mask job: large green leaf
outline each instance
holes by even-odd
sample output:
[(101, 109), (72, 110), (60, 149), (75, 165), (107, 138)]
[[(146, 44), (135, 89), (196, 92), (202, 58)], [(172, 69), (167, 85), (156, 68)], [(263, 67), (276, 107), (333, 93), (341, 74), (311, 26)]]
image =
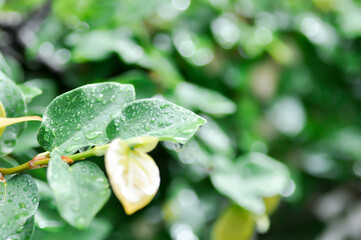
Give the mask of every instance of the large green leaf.
[(261, 153), (252, 153), (239, 158), (236, 164), (231, 163), (226, 166), (216, 170), (211, 176), (212, 182), (216, 189), (233, 200), (234, 201), (241, 206), (257, 214), (261, 214), (265, 213), (265, 206), (262, 198), (274, 196), (281, 193), (285, 188), (289, 180), (289, 173), (286, 167), (281, 163)]
[(107, 133), (110, 139), (116, 138), (118, 137), (124, 139), (145, 135), (158, 137), (161, 140), (176, 141), (174, 142), (184, 143), (191, 138), (199, 127), (206, 123), (206, 120), (190, 111), (165, 100), (159, 99), (146, 99), (135, 101), (129, 104), (122, 109), (121, 113), (114, 117), (114, 120), (111, 121), (107, 129)]
[[(17, 87), (15, 83), (13, 82), (0, 71), (0, 101), (4, 107), (8, 118), (12, 118), (24, 116), (26, 111), (25, 99), (21, 90)], [(15, 124), (11, 126), (6, 127), (4, 132), (0, 138), (0, 156), (10, 153), (13, 149), (16, 143), (17, 136), (21, 133), (24, 128), (24, 123), (18, 123), (20, 124)]]
[(122, 107), (127, 103), (135, 99), (135, 93), (132, 85), (115, 83), (101, 83), (86, 85), (61, 95), (53, 100), (48, 107), (44, 114), (42, 123), (37, 137), (40, 145), (48, 151), (55, 151), (60, 155), (73, 153), (81, 148), (86, 146), (103, 144), (109, 141), (105, 131), (107, 126), (110, 121), (112, 116), (119, 112)]
[(104, 174), (97, 165), (91, 162), (87, 162), (83, 161), (76, 163), (70, 167), (65, 163), (61, 159), (59, 156), (55, 155), (50, 162), (47, 174), (48, 181), (51, 189), (52, 189), (57, 206), (61, 216), (70, 224), (78, 228), (84, 228), (88, 226), (95, 215), (103, 206), (110, 196), (110, 190), (108, 181)]
[(37, 185), (31, 176), (27, 174), (21, 174), (13, 177), (8, 181), (6, 187), (4, 183), (0, 183), (0, 239), (17, 239), (16, 236), (30, 236), (27, 238), (20, 238), (23, 239), (29, 239), (32, 233), (33, 220), (32, 218), (39, 204), (39, 197)]

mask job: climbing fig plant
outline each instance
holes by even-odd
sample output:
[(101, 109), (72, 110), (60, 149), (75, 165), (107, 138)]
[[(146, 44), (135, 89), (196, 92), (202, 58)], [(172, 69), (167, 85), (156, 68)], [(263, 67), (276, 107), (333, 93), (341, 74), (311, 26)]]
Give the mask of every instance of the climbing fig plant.
[[(42, 121), (36, 138), (45, 151), (37, 155), (30, 161), (20, 165), (8, 168), (0, 168), (1, 179), (0, 188), (0, 239), (30, 239), (34, 228), (34, 215), (39, 203), (38, 187), (33, 178), (26, 171), (36, 168), (47, 167), (47, 179), (58, 210), (62, 218), (73, 227), (81, 229), (88, 227), (95, 216), (108, 200), (112, 190), (123, 206), (126, 214), (132, 214), (150, 203), (157, 192), (161, 181), (157, 163), (147, 154), (156, 147), (159, 141), (169, 141), (183, 145), (194, 135), (198, 128), (206, 123), (205, 119), (184, 108), (165, 100), (156, 98), (135, 100), (135, 91), (132, 85), (109, 82), (86, 85), (65, 93), (57, 97), (49, 104), (42, 117), (36, 116), (26, 116), (26, 92), (16, 85), (5, 75), (0, 74), (0, 155), (3, 156), (10, 153), (16, 144), (16, 139), (23, 129), (26, 121)], [(95, 163), (85, 160), (94, 156), (104, 156), (106, 175)]]

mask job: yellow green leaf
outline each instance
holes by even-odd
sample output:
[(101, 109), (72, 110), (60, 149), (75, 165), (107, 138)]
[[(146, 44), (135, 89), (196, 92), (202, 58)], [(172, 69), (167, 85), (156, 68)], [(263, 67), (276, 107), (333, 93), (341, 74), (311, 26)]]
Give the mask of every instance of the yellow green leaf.
[(251, 239), (255, 228), (255, 223), (251, 213), (237, 205), (229, 206), (216, 222), (213, 227), (212, 234), (212, 240), (247, 240)]
[[(0, 117), (0, 135), (2, 134), (5, 128), (6, 127), (10, 125), (22, 122), (29, 121), (42, 121), (42, 118), (37, 116), (28, 116), (24, 117), (12, 118)], [(0, 112), (3, 111), (1, 110), (2, 106), (1, 104), (0, 111)], [(1, 112), (0, 114), (1, 116)]]
[(274, 195), (276, 196), (268, 197), (263, 198), (264, 203), (266, 208), (266, 213), (267, 215), (271, 215), (277, 208), (279, 204), (281, 198), (280, 195)]
[(157, 145), (159, 141), (159, 139), (155, 137), (151, 136), (140, 136), (142, 137), (137, 137), (131, 138), (126, 140), (126, 142), (131, 149), (135, 149), (141, 152), (147, 153), (148, 152), (152, 151)]
[[(6, 114), (5, 109), (2, 103), (1, 102), (0, 100), (0, 117), (2, 118), (6, 118)], [(1, 136), (5, 129), (5, 127), (0, 127), (0, 136)]]
[(110, 184), (115, 194), (122, 204), (127, 214), (129, 215), (146, 206), (153, 198), (158, 190), (160, 182), (159, 170), (153, 159), (145, 153), (136, 149), (131, 149), (126, 142), (120, 139), (115, 139), (110, 144), (105, 156), (105, 164)]

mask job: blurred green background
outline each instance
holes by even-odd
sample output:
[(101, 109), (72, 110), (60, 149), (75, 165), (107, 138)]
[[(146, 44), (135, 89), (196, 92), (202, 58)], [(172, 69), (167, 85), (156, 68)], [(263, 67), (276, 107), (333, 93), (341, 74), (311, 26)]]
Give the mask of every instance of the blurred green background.
[[(238, 157), (251, 152), (261, 152), (285, 164), (290, 171), (291, 179), (283, 192), (279, 207), (270, 218), (270, 227), (266, 219), (258, 219), (255, 226), (249, 223), (244, 209), (239, 208), (233, 228), (234, 232), (243, 231), (235, 238), (222, 237), (224, 240), (243, 239), (317, 239), (322, 240), (361, 239), (361, 56), (361, 2), (356, 0), (104, 0), (0, 0), (0, 51), (11, 69), (0, 69), (11, 75), (15, 81), (40, 88), (44, 92), (29, 104), (28, 115), (42, 115), (49, 102), (59, 94), (85, 84), (106, 81), (134, 84), (138, 98), (163, 97), (206, 117), (208, 122), (193, 140), (177, 153), (168, 149), (174, 147), (166, 143), (151, 153), (160, 169), (161, 179), (160, 191), (150, 205), (131, 216), (126, 216), (118, 200), (113, 196), (88, 229), (80, 231), (65, 224), (56, 211), (45, 182), (39, 182), (42, 199), (36, 217), (35, 240), (65, 239), (70, 240), (166, 239), (185, 240), (211, 239), (213, 225), (232, 202), (220, 194), (210, 180), (214, 161), (240, 161)], [(30, 121), (13, 154), (5, 160), (27, 161), (42, 150), (35, 139), (39, 123)], [(45, 169), (31, 171), (34, 177), (46, 181)], [(100, 159), (93, 160), (102, 166)]]

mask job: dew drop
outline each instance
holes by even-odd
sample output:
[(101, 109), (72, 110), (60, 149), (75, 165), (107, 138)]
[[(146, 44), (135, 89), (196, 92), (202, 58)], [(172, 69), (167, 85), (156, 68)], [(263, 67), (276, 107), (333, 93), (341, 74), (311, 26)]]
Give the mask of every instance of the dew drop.
[(87, 139), (90, 140), (94, 139), (101, 135), (102, 132), (100, 131), (90, 131), (88, 132), (87, 132), (84, 134)]
[(74, 136), (73, 141), (77, 142), (81, 140), (81, 138), (79, 137), (75, 137)]

